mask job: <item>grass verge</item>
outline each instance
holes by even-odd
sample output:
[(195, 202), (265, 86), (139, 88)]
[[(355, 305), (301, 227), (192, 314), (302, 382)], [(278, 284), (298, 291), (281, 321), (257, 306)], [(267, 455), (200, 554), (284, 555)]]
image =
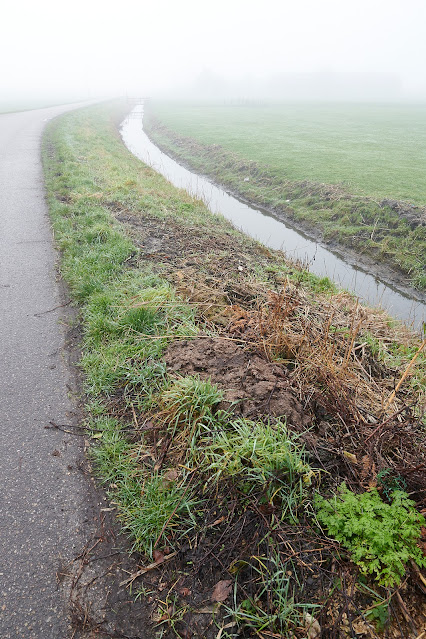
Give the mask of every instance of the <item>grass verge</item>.
[(396, 486), (409, 492), (418, 510), (425, 506), (423, 395), (426, 365), (421, 341), (380, 311), (358, 307), (356, 300), (235, 231), (223, 218), (209, 214), (203, 203), (178, 190), (132, 156), (121, 143), (116, 124), (124, 114), (121, 106), (104, 105), (67, 114), (49, 125), (44, 143), (44, 160), (49, 203), (56, 240), (61, 250), (61, 271), (81, 309), (87, 421), (93, 438), (93, 464), (144, 567), (126, 580), (147, 602), (158, 637), (238, 637), (305, 636), (319, 627), (329, 636), (344, 636), (347, 625), (375, 638), (378, 629), (367, 617), (376, 602), (391, 607), (386, 627), (420, 623), (418, 597), (423, 582), (414, 548), (419, 533), (410, 530), (410, 549), (403, 565), (409, 584), (402, 596), (398, 586), (390, 593), (368, 576), (361, 584), (351, 546), (327, 538), (316, 516), (314, 494), (332, 497), (344, 480), (356, 500), (373, 487), (384, 500)]

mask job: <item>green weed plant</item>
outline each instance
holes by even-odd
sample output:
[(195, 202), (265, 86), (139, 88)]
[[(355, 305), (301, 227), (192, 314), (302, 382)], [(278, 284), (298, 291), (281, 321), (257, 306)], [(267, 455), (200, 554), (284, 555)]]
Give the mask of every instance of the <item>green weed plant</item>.
[(343, 482), (337, 495), (328, 500), (319, 495), (315, 499), (318, 521), (325, 526), (329, 534), (351, 553), (351, 558), (359, 567), (362, 574), (371, 575), (382, 585), (388, 587), (397, 586), (405, 572), (405, 566), (411, 559), (419, 566), (426, 566), (426, 560), (417, 544), (421, 534), (421, 527), (425, 525), (425, 518), (415, 510), (413, 501), (409, 499), (407, 493), (397, 490), (393, 492), (391, 503), (384, 503), (376, 488), (359, 495), (351, 492)]

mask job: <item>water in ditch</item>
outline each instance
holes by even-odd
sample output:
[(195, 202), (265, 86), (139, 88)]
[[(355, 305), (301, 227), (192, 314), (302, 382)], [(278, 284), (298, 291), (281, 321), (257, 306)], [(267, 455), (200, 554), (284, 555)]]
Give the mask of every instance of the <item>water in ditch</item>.
[(378, 277), (367, 272), (363, 267), (350, 264), (341, 257), (275, 217), (269, 212), (249, 205), (230, 195), (207, 178), (193, 173), (162, 152), (148, 137), (143, 129), (143, 104), (135, 107), (122, 124), (121, 133), (124, 143), (133, 154), (167, 178), (175, 186), (186, 189), (193, 196), (204, 200), (212, 213), (220, 213), (231, 221), (237, 227), (270, 248), (282, 250), (287, 256), (306, 263), (312, 273), (328, 277), (341, 287), (356, 294), (362, 302), (387, 309), (389, 314), (402, 320), (417, 330), (421, 329), (426, 319), (426, 296), (420, 293), (400, 290), (384, 282)]

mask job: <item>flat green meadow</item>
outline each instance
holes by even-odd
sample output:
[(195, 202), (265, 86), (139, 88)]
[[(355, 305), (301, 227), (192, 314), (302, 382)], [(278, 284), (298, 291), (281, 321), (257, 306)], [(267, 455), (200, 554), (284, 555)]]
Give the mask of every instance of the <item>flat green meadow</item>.
[(144, 128), (153, 141), (165, 151), (198, 172), (210, 176), (214, 181), (253, 204), (265, 207), (278, 217), (293, 221), (308, 233), (332, 246), (350, 247), (361, 261), (364, 256), (387, 266), (396, 273), (403, 274), (407, 283), (421, 290), (426, 289), (426, 189), (424, 179), (426, 164), (426, 108), (420, 105), (286, 104), (263, 106), (168, 103), (148, 102)]
[(333, 184), (344, 184), (350, 191), (367, 196), (405, 200), (422, 205), (426, 205), (426, 104), (352, 104), (294, 103), (260, 106), (190, 105), (186, 103), (163, 103), (155, 102), (155, 115), (165, 124), (179, 134), (193, 138), (204, 144), (219, 144), (291, 180), (310, 180)]

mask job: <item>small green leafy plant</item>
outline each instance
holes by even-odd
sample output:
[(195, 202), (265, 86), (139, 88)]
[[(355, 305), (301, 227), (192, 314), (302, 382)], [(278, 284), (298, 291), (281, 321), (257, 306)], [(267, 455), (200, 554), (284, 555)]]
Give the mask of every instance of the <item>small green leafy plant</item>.
[(387, 625), (389, 621), (390, 615), (389, 605), (387, 602), (383, 602), (377, 601), (370, 609), (364, 612), (364, 616), (370, 621), (374, 622), (376, 627), (377, 631), (383, 632)]
[(425, 525), (425, 518), (415, 510), (414, 503), (405, 492), (397, 490), (392, 493), (390, 504), (383, 502), (377, 490), (373, 489), (360, 495), (353, 493), (343, 483), (340, 487), (338, 494), (328, 500), (320, 496), (316, 496), (315, 503), (318, 519), (327, 529), (328, 533), (350, 551), (353, 561), (359, 566), (361, 573), (374, 575), (380, 585), (389, 586), (398, 585), (405, 571), (407, 561), (412, 560), (419, 566), (426, 566), (426, 561), (416, 543), (421, 535), (421, 526)]
[(390, 620), (390, 603), (391, 597), (388, 596), (388, 592), (386, 597), (381, 596), (377, 591), (370, 588), (366, 583), (366, 577), (360, 576), (357, 583), (357, 589), (362, 593), (373, 598), (371, 605), (367, 609), (363, 610), (363, 614), (366, 619), (374, 624), (378, 632), (383, 632)]
[(407, 486), (404, 478), (399, 475), (392, 474), (391, 470), (385, 468), (377, 474), (377, 483), (380, 488), (383, 495), (388, 502), (392, 500), (392, 496), (394, 491), (398, 490), (402, 491), (406, 490)]

